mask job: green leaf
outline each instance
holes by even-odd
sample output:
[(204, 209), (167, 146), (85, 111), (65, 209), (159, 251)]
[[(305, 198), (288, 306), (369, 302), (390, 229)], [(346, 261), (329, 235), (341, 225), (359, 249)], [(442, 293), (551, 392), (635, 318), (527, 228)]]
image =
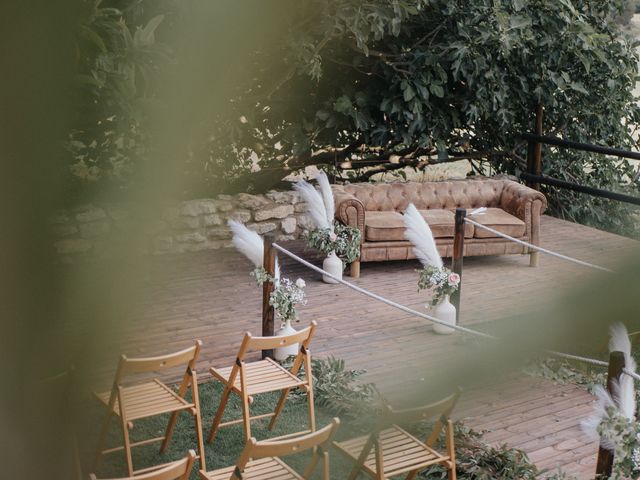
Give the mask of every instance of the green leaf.
[(403, 95), (405, 102), (407, 102), (411, 100), (415, 96), (415, 92), (411, 86), (407, 85), (405, 89), (403, 91)]
[(430, 85), (430, 90), (435, 96), (439, 98), (443, 98), (444, 96), (444, 91), (443, 87), (439, 84), (434, 84)]
[(344, 94), (336, 99), (333, 106), (335, 110), (339, 113), (346, 114), (350, 113), (353, 109), (351, 101), (349, 97)]
[(521, 10), (525, 7), (526, 3), (526, 0), (514, 0), (513, 3), (514, 10), (517, 12)]
[(522, 29), (528, 27), (532, 25), (532, 20), (530, 16), (522, 15), (514, 15), (509, 18), (509, 24), (511, 29)]
[(589, 93), (584, 87), (582, 83), (578, 82), (573, 82), (569, 84), (570, 88), (581, 93), (587, 94)]

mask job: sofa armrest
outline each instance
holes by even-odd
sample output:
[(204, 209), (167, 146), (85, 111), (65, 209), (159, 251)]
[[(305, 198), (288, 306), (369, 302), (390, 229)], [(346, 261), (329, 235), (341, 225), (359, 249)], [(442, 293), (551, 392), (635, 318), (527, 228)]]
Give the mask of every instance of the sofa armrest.
[[(506, 181), (500, 199), (500, 207), (507, 212), (526, 222), (527, 211), (535, 211), (539, 216), (543, 213), (547, 206), (547, 201), (545, 196), (541, 193), (529, 187), (513, 181)], [(533, 206), (534, 202), (537, 202), (537, 205)]]
[(365, 210), (362, 202), (352, 195), (346, 192), (334, 192), (336, 208), (335, 215), (338, 220), (344, 224), (359, 229), (361, 234), (361, 244), (364, 240), (365, 216)]

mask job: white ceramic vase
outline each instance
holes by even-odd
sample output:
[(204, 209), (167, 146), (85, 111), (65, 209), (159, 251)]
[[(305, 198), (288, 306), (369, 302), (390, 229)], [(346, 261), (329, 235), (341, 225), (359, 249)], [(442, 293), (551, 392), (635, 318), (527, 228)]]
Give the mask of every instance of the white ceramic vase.
[[(323, 262), (323, 270), (333, 275), (338, 278), (342, 279), (343, 271), (343, 263), (341, 259), (332, 250)], [(325, 275), (323, 275), (322, 278), (325, 283), (335, 284), (339, 282)]]
[[(275, 360), (280, 361), (286, 360), (290, 356), (298, 354), (298, 342), (287, 346), (281, 347), (275, 349), (274, 354)], [(287, 319), (282, 328), (275, 332), (275, 336), (281, 336), (290, 335), (298, 332), (291, 325), (291, 321)]]
[[(435, 306), (429, 306), (430, 314), (441, 321), (451, 325), (456, 325), (456, 308), (450, 301), (449, 295), (447, 295)], [(438, 323), (433, 323), (433, 331), (439, 334), (450, 334), (456, 331), (454, 329)]]

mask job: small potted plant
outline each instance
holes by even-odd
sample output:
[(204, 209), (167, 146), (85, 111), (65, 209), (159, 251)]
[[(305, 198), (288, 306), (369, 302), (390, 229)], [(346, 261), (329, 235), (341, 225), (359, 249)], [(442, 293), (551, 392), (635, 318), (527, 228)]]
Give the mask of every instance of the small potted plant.
[[(304, 290), (306, 285), (303, 279), (299, 278), (294, 282), (288, 278), (284, 277), (277, 279), (268, 274), (264, 268), (261, 266), (255, 269), (252, 274), (256, 277), (256, 283), (260, 286), (267, 281), (273, 282), (274, 288), (269, 297), (269, 304), (274, 307), (277, 316), (282, 322), (281, 328), (275, 332), (275, 336), (282, 336), (297, 333), (290, 323), (293, 321), (299, 321), (296, 305), (302, 305), (306, 304), (306, 296)], [(289, 356), (297, 354), (298, 348), (298, 344), (293, 344), (288, 346), (275, 349), (274, 356), (276, 360), (281, 361), (286, 360)]]

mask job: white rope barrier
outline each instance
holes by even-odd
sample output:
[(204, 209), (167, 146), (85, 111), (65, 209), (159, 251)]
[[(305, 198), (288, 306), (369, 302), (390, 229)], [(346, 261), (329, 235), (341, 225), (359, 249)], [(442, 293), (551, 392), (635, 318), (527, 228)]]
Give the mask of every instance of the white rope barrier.
[(452, 325), (437, 318), (412, 309), (369, 291), (335, 276), (316, 266), (287, 250), (276, 243), (272, 243), (273, 247), (277, 250), (303, 265), (348, 287), (360, 293), (370, 297), (395, 308), (438, 324), (457, 330), (486, 338), (497, 339), (497, 337), (478, 331), (457, 325)]
[(623, 368), (622, 372), (627, 375), (633, 378), (634, 380), (639, 381), (640, 381), (640, 375), (637, 373), (633, 371), (626, 369), (628, 368)]
[(563, 358), (570, 360), (580, 361), (586, 363), (592, 364), (594, 365), (607, 367), (609, 363), (604, 361), (576, 355), (568, 354), (562, 352), (552, 351), (546, 351), (546, 353)]
[[(277, 244), (273, 242), (272, 246), (280, 252), (308, 268), (332, 279), (343, 285), (369, 297), (410, 314), (414, 315), (432, 322), (460, 331), (474, 335), (495, 340), (499, 340), (499, 338), (489, 334), (457, 325), (452, 325), (426, 314), (412, 309), (346, 281), (314, 265)], [(546, 353), (569, 360), (579, 361), (602, 367), (608, 367), (608, 362), (604, 361), (556, 351), (546, 350)], [(640, 375), (623, 367), (623, 373), (632, 377), (637, 381), (640, 381)]]
[(558, 253), (513, 237), (505, 234), (485, 225), (483, 225), (467, 217), (466, 216), (465, 221), (477, 227), (486, 230), (498, 236), (540, 252), (577, 264), (606, 272), (613, 273), (611, 269), (597, 265), (571, 257)]

